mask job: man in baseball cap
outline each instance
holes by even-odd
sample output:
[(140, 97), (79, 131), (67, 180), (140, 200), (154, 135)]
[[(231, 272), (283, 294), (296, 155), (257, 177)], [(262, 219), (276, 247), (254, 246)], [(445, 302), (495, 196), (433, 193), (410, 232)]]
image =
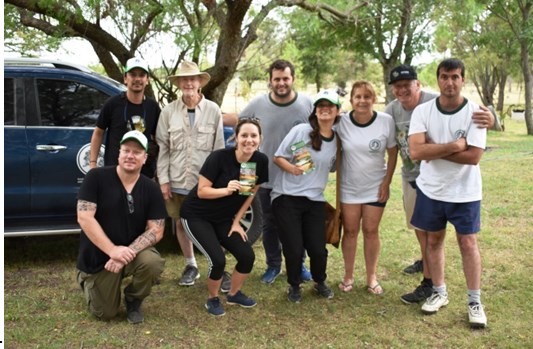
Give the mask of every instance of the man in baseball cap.
[[(91, 168), (114, 165), (118, 164), (119, 149), (123, 135), (128, 131), (137, 130), (143, 133), (148, 140), (149, 148), (147, 161), (142, 169), (142, 173), (150, 178), (154, 178), (155, 174), (157, 155), (157, 146), (155, 142), (155, 132), (161, 110), (158, 103), (154, 99), (145, 97), (145, 91), (150, 82), (149, 80), (148, 67), (146, 61), (139, 57), (134, 57), (127, 60), (124, 70), (124, 83), (127, 89), (124, 93), (110, 97), (100, 111), (91, 140), (89, 164)], [(101, 146), (104, 141), (104, 135), (107, 130), (107, 136), (105, 140), (105, 152), (101, 158)]]

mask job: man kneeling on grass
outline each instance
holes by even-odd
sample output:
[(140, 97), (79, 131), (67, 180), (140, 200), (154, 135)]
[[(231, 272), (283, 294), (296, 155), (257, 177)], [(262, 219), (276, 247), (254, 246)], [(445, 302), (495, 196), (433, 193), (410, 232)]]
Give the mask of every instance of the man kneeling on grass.
[(78, 222), (82, 228), (77, 266), (77, 279), (85, 295), (89, 311), (99, 319), (107, 320), (117, 316), (121, 301), (121, 282), (124, 277), (132, 276), (132, 281), (124, 290), (128, 321), (134, 324), (144, 322), (144, 317), (141, 308), (141, 303), (150, 293), (152, 287), (164, 269), (164, 261), (154, 246), (163, 236), (166, 209), (160, 188), (156, 183), (140, 173), (143, 165), (147, 160), (148, 139), (139, 131), (130, 131), (123, 136), (120, 147), (118, 166), (112, 166), (92, 169), (86, 176), (78, 194), (77, 212)]

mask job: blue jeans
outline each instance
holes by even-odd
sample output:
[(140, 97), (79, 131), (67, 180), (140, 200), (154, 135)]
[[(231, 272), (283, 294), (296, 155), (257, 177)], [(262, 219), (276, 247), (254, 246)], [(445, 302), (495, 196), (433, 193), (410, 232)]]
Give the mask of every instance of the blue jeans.
[(261, 202), (263, 218), (263, 224), (262, 237), (266, 258), (267, 266), (280, 269), (282, 264), (282, 249), (279, 237), (279, 232), (275, 218), (272, 212), (271, 199), (270, 194), (272, 190), (265, 188), (259, 188), (258, 194)]

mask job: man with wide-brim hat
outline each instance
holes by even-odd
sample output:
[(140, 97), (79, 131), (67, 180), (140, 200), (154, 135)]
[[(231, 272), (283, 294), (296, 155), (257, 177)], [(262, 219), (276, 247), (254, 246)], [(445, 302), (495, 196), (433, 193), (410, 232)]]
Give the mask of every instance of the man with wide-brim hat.
[(168, 215), (174, 219), (175, 223), (177, 239), (186, 261), (186, 266), (181, 277), (177, 283), (182, 286), (192, 286), (200, 276), (194, 254), (193, 245), (187, 236), (181, 224), (179, 212), (183, 201), (189, 192), (197, 183), (200, 169), (208, 155), (214, 150), (224, 148), (223, 118), (219, 106), (215, 103), (206, 99), (200, 90), (210, 81), (210, 74), (201, 71), (195, 62), (183, 61), (179, 66), (177, 74), (169, 77), (169, 81), (180, 89), (182, 95), (163, 109), (156, 131), (156, 139), (160, 149), (157, 166), (157, 172), (160, 185), (167, 208)]

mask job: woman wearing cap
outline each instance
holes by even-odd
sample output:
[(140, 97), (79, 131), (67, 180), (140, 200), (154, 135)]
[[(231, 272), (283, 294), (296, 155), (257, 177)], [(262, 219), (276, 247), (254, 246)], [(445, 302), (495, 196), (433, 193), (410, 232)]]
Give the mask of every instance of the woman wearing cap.
[[(246, 308), (255, 306), (257, 302), (240, 291), (241, 287), (252, 269), (255, 257), (251, 244), (247, 240), (246, 234), (239, 222), (250, 206), (261, 183), (268, 182), (268, 157), (257, 151), (261, 140), (261, 127), (256, 119), (240, 119), (235, 130), (236, 144), (235, 148), (228, 148), (215, 151), (207, 158), (200, 171), (199, 183), (189, 193), (182, 205), (180, 213), (182, 225), (187, 234), (197, 247), (207, 258), (209, 267), (207, 284), (209, 297), (205, 306), (211, 315), (220, 316), (225, 313), (218, 295), (224, 273), (225, 261), (224, 248), (236, 258), (237, 262), (231, 278), (231, 285), (227, 297), (227, 304), (237, 304)], [(254, 180), (246, 182), (247, 186), (252, 186), (251, 191), (243, 195), (240, 179), (245, 176)]]
[(194, 62), (183, 61), (180, 66), (178, 74), (168, 78), (181, 92), (181, 97), (169, 104), (162, 110), (156, 133), (156, 139), (160, 148), (157, 166), (157, 174), (169, 216), (174, 219), (177, 239), (184, 256), (186, 265), (178, 282), (179, 286), (192, 286), (200, 276), (195, 257), (192, 243), (186, 235), (180, 223), (180, 207), (187, 194), (198, 183), (198, 175), (200, 168), (210, 153), (217, 149), (224, 148), (224, 139), (222, 114), (217, 104), (206, 99), (200, 91), (210, 80), (209, 73), (201, 72)]
[(330, 170), (334, 168), (337, 146), (336, 136), (332, 126), (338, 121), (340, 106), (339, 97), (336, 92), (327, 90), (319, 93), (314, 101), (314, 108), (309, 117), (309, 124), (300, 124), (292, 128), (280, 145), (274, 156), (273, 162), (283, 170), (273, 182), (272, 199), (272, 209), (280, 230), (280, 239), (286, 264), (287, 278), (289, 284), (288, 295), (289, 302), (299, 303), (301, 299), (301, 262), (305, 249), (310, 258), (312, 277), (315, 283), (313, 288), (319, 295), (328, 299), (333, 298), (333, 293), (326, 283), (327, 250), (325, 240), (325, 214), (324, 205), (325, 199), (323, 193), (326, 187)]
[[(363, 231), (364, 252), (366, 271), (366, 286), (369, 293), (379, 295), (384, 292), (377, 279), (377, 264), (380, 251), (379, 224), (383, 214), (386, 203), (389, 198), (389, 188), (396, 165), (397, 152), (394, 121), (390, 115), (372, 110), (376, 99), (376, 92), (370, 83), (366, 81), (356, 81), (352, 87), (350, 100), (353, 110), (343, 115), (337, 129), (343, 147), (341, 190), (342, 213), (344, 234), (342, 240), (342, 248), (345, 270), (343, 281), (338, 285), (341, 290), (347, 292), (352, 290), (354, 281), (354, 267), (359, 229)], [(385, 154), (389, 160), (385, 162)]]

